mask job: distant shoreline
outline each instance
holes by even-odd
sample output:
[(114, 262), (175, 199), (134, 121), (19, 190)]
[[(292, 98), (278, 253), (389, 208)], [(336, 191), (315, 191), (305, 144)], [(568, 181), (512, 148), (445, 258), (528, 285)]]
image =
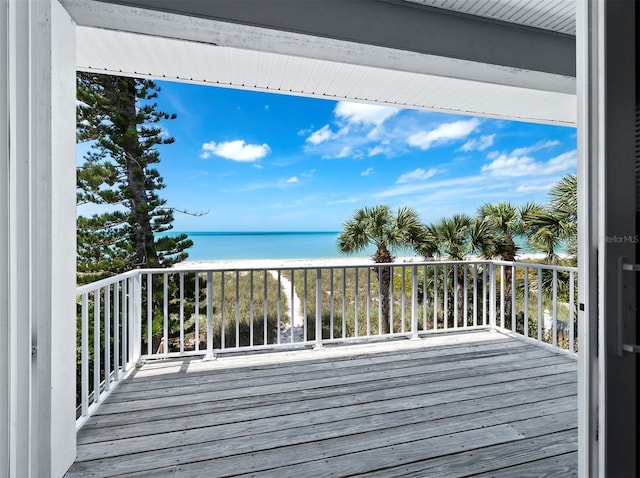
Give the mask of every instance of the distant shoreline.
[[(225, 269), (272, 269), (332, 267), (347, 267), (373, 265), (377, 264), (369, 257), (338, 256), (331, 258), (301, 258), (279, 259), (231, 259), (186, 261), (173, 265), (174, 268), (185, 270), (190, 269), (194, 270), (206, 268)], [(423, 258), (416, 256), (402, 256), (396, 258), (393, 264), (397, 265), (415, 262), (425, 262)], [(516, 256), (516, 261), (533, 260), (539, 260), (545, 257), (545, 253), (529, 253)], [(474, 256), (466, 258), (470, 261), (479, 261), (484, 259)], [(446, 262), (450, 259), (442, 258), (434, 260)], [(571, 256), (561, 254), (560, 257), (567, 258)]]

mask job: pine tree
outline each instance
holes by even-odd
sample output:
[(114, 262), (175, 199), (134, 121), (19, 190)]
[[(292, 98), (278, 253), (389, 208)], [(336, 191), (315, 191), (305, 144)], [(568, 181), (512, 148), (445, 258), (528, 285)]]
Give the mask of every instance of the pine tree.
[(159, 111), (155, 102), (160, 89), (152, 80), (109, 76), (90, 73), (77, 73), (77, 142), (91, 141), (91, 149), (83, 158), (84, 162), (77, 170), (77, 205), (89, 203), (96, 205), (91, 208), (100, 211), (88, 217), (78, 216), (77, 256), (79, 281), (86, 282), (135, 268), (154, 267), (166, 267), (187, 258), (186, 250), (193, 245), (184, 233), (177, 236), (156, 235), (171, 230), (175, 213), (157, 193), (166, 186), (155, 165), (161, 161), (158, 146), (174, 143), (174, 138), (165, 136), (160, 121), (175, 119), (176, 115)]

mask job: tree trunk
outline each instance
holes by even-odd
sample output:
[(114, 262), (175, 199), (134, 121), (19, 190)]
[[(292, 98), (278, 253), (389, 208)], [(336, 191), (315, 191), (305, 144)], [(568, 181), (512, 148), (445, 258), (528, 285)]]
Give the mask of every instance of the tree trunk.
[[(391, 267), (378, 267), (377, 271), (378, 275), (378, 281), (380, 289), (381, 302), (381, 333), (386, 334), (391, 331), (390, 304)], [(393, 257), (384, 244), (380, 244), (373, 258), (375, 263), (389, 263), (393, 262)]]
[(154, 237), (149, 214), (149, 204), (147, 199), (146, 176), (144, 169), (139, 160), (140, 146), (137, 132), (136, 105), (136, 84), (133, 78), (120, 79), (126, 83), (126, 91), (121, 91), (120, 99), (126, 98), (127, 104), (123, 110), (127, 112), (127, 121), (126, 142), (124, 146), (128, 193), (130, 203), (131, 217), (130, 225), (137, 267), (150, 267), (160, 265), (154, 241)]

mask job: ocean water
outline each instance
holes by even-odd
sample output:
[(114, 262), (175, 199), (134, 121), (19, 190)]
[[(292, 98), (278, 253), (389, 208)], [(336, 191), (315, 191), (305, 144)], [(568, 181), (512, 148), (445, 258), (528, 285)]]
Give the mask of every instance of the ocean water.
[[(339, 253), (337, 246), (337, 237), (340, 232), (185, 232), (194, 243), (193, 247), (187, 250), (189, 256), (188, 261), (236, 260), (245, 259), (318, 259), (346, 257)], [(371, 257), (375, 251), (375, 247), (371, 246), (362, 251), (352, 254), (351, 257)], [(520, 249), (520, 253), (530, 253), (524, 238), (519, 238), (515, 239)], [(413, 256), (414, 252), (408, 249), (393, 251), (395, 256)], [(181, 234), (183, 232), (172, 232), (167, 235)]]
[[(339, 232), (185, 232), (194, 243), (193, 247), (188, 250), (189, 256), (188, 261), (226, 260), (243, 259), (312, 259), (345, 257), (339, 253), (336, 242)], [(371, 256), (375, 251), (373, 247), (351, 256), (358, 257)]]

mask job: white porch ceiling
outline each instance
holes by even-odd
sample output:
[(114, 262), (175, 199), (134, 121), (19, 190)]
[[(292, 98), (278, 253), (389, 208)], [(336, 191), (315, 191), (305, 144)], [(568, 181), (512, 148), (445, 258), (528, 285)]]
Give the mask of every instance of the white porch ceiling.
[[(258, 90), (268, 92), (373, 103), (408, 108), (572, 126), (576, 120), (575, 79), (571, 77), (468, 61), (302, 34), (174, 14), (87, 0), (61, 0), (81, 26), (77, 28), (77, 68), (83, 70)], [(146, 34), (130, 33), (135, 30)]]
[(448, 10), (460, 13), (479, 16), (526, 26), (576, 36), (576, 9), (575, 0), (478, 0), (474, 1), (464, 0), (405, 0), (405, 1)]

